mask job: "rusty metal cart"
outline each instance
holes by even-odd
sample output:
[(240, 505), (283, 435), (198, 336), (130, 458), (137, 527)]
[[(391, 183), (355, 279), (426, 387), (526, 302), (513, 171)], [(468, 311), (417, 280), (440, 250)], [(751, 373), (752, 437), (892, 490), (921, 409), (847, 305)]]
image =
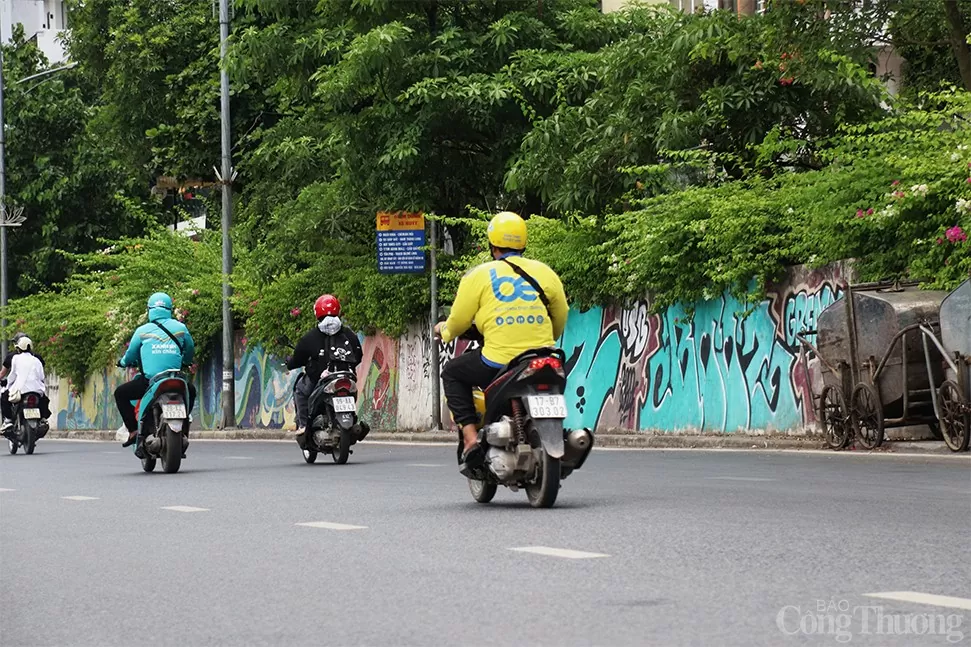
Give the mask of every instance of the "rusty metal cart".
[[(916, 284), (871, 283), (847, 287), (843, 297), (822, 311), (817, 320), (817, 330), (804, 332), (796, 336), (802, 345), (818, 357), (821, 369), (822, 388), (815, 406), (829, 446), (835, 449), (846, 448), (855, 436), (864, 448), (873, 449), (882, 446), (887, 428), (927, 424), (937, 436), (940, 432), (936, 407), (937, 392), (944, 381), (943, 349), (937, 339), (940, 307), (948, 293), (918, 290)], [(810, 378), (806, 352), (804, 362), (808, 383)], [(816, 333), (816, 346), (805, 338)]]
[(971, 279), (967, 279), (946, 297), (940, 306), (940, 326), (941, 338), (938, 346), (945, 359), (945, 379), (939, 389), (936, 406), (944, 441), (951, 450), (956, 452), (967, 450), (971, 439), (971, 375)]

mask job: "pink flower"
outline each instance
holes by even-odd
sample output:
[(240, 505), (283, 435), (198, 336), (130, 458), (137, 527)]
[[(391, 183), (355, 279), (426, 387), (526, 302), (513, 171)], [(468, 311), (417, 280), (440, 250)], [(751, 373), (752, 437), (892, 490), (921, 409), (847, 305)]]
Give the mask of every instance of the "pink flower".
[(936, 244), (940, 245), (943, 244), (944, 240), (940, 237), (939, 236), (936, 240)]
[(901, 183), (900, 182), (899, 180), (895, 180), (892, 182), (892, 186), (897, 186)]
[(866, 212), (866, 215), (873, 215), (874, 211), (872, 208), (868, 208)]
[(968, 177), (966, 181), (967, 183), (971, 183), (971, 177)]
[(967, 235), (960, 226), (954, 226), (946, 231), (945, 235), (949, 242), (954, 243), (963, 242), (967, 240)]
[(199, 290), (197, 289), (193, 289), (191, 292), (192, 295), (195, 296), (199, 294)]
[(244, 347), (248, 345), (248, 339), (245, 337), (243, 337), (241, 341), (242, 346), (244, 346)]
[(295, 318), (300, 316), (301, 312), (301, 308), (293, 308), (290, 312), (291, 316)]
[(897, 198), (901, 198), (905, 197), (905, 193), (902, 191), (896, 191), (893, 193), (893, 197)]
[(858, 218), (862, 218), (866, 215), (865, 214), (864, 210), (860, 209), (858, 209), (856, 213), (856, 217)]

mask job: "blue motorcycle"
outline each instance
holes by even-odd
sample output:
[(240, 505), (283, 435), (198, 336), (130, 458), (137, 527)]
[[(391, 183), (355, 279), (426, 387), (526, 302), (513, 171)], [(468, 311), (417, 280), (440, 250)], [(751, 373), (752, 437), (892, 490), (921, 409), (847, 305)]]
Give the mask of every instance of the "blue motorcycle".
[(136, 415), (139, 425), (139, 435), (133, 451), (140, 457), (144, 472), (153, 472), (160, 458), (165, 473), (177, 473), (189, 443), (188, 438), (190, 421), (187, 403), (189, 402), (188, 382), (184, 373), (179, 370), (172, 369), (160, 373), (151, 379), (146, 393), (136, 405)]

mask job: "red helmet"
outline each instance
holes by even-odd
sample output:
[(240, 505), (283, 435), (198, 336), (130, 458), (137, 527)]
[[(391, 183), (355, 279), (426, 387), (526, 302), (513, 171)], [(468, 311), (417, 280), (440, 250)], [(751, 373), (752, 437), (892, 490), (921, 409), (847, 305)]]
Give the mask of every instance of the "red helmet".
[(339, 316), (341, 311), (340, 303), (337, 298), (329, 294), (324, 294), (317, 299), (314, 305), (314, 309), (315, 315), (318, 320), (326, 316)]

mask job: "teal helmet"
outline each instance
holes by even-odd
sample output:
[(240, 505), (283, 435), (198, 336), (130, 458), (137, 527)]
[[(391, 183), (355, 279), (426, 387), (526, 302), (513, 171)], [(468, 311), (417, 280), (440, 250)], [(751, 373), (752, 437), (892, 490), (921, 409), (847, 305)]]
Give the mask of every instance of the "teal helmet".
[(148, 300), (148, 316), (150, 321), (154, 321), (172, 317), (173, 306), (171, 297), (167, 294), (162, 292), (156, 292)]

